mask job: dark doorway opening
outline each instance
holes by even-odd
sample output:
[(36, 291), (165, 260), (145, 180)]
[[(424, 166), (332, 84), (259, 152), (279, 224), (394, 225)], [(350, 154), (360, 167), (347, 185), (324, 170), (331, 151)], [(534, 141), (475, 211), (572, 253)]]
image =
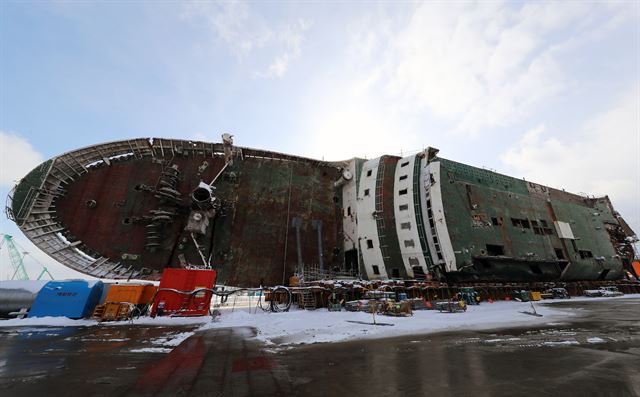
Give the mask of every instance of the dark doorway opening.
[(600, 274), (598, 278), (598, 280), (605, 280), (605, 279), (608, 274), (610, 270), (611, 269), (604, 269)]
[(357, 249), (353, 249), (351, 250), (345, 251), (344, 255), (345, 259), (345, 270), (348, 272), (357, 272), (358, 268), (358, 253)]

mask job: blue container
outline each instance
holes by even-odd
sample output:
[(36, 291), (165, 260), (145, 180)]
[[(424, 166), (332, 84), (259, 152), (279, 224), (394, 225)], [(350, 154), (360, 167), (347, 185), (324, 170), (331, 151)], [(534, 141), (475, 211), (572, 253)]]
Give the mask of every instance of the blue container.
[(103, 284), (101, 281), (71, 280), (63, 281), (50, 281), (39, 292), (29, 312), (28, 317), (63, 316), (73, 319), (88, 317), (92, 314), (101, 297), (103, 289)]

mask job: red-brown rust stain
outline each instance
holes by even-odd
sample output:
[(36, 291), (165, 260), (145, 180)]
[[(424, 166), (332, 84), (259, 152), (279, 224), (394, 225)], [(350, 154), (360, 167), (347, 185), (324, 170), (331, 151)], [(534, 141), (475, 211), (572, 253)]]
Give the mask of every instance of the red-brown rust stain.
[(281, 283), (291, 275), (297, 266), (296, 230), (292, 225), (293, 218), (301, 219), (300, 236), (303, 262), (307, 264), (318, 264), (317, 232), (312, 223), (316, 220), (322, 220), (323, 248), (325, 266), (330, 266), (332, 249), (337, 245), (337, 237), (336, 233), (338, 218), (335, 210), (333, 182), (337, 177), (337, 172), (334, 167), (322, 166), (318, 167), (295, 163), (285, 164), (271, 160), (244, 162), (238, 186), (234, 193), (237, 201), (230, 227), (230, 247), (233, 258), (225, 267), (227, 274), (222, 276), (234, 285), (272, 285)]
[[(169, 263), (172, 248), (183, 226), (181, 221), (175, 222), (164, 230), (165, 239), (164, 243), (168, 250), (158, 250), (154, 254), (145, 250), (146, 238), (145, 224), (122, 224), (126, 218), (148, 216), (150, 210), (159, 208), (160, 202), (152, 193), (135, 190), (136, 186), (142, 184), (153, 187), (157, 184), (163, 167), (146, 158), (139, 160), (129, 160), (92, 170), (71, 184), (66, 195), (57, 201), (56, 207), (57, 215), (72, 235), (79, 239), (88, 247), (116, 262), (120, 261), (123, 253), (143, 255), (142, 263), (138, 267), (145, 267), (160, 269)], [(185, 199), (202, 179), (209, 182), (222, 167), (222, 159), (205, 159), (211, 164), (201, 177), (197, 175), (197, 169), (205, 158), (173, 158), (171, 163), (179, 166), (182, 180), (177, 188)], [(85, 203), (90, 200), (98, 202), (96, 208), (89, 208)]]
[[(341, 213), (335, 204), (333, 183), (338, 177), (338, 170), (331, 165), (290, 162), (249, 157), (236, 160), (216, 182), (217, 195), (230, 206), (225, 217), (216, 219), (213, 237), (209, 235), (201, 238), (201, 245), (207, 257), (212, 252), (212, 266), (219, 271), (220, 282), (243, 286), (272, 285), (281, 283), (291, 275), (297, 266), (296, 232), (291, 223), (294, 216), (302, 220), (300, 235), (303, 261), (307, 264), (318, 264), (317, 232), (311, 223), (315, 220), (322, 220), (323, 253), (325, 266), (330, 267), (334, 247), (339, 245), (336, 231), (339, 227)], [(123, 263), (138, 269), (145, 267), (159, 270), (167, 266), (181, 266), (178, 258), (180, 253), (192, 264), (200, 265), (202, 261), (189, 236), (183, 231), (189, 208), (171, 224), (164, 227), (163, 247), (153, 252), (146, 250), (146, 228), (144, 223), (126, 225), (122, 222), (127, 218), (147, 216), (149, 211), (160, 208), (160, 201), (148, 192), (136, 190), (136, 186), (142, 184), (155, 187), (161, 175), (162, 166), (148, 158), (142, 159), (130, 159), (92, 170), (71, 184), (66, 195), (56, 203), (57, 215), (70, 234), (84, 243), (88, 248), (117, 262), (121, 261), (122, 253), (141, 255), (141, 260)], [(178, 189), (186, 206), (190, 203), (189, 196), (201, 180), (209, 184), (224, 166), (224, 159), (190, 155), (164, 159), (169, 164), (176, 164), (181, 173)], [(180, 236), (189, 238), (183, 250), (177, 249)], [(210, 166), (199, 176), (198, 168), (205, 160)], [(90, 200), (96, 200), (97, 206), (93, 209), (85, 204)], [(236, 183), (226, 177), (233, 171), (237, 177)]]

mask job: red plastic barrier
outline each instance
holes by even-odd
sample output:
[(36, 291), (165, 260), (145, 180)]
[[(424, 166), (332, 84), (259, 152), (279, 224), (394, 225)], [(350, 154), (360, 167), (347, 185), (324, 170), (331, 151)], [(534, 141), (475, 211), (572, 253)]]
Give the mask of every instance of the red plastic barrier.
[(166, 268), (163, 272), (158, 292), (154, 300), (154, 304), (151, 313), (152, 317), (165, 315), (178, 316), (202, 316), (208, 314), (212, 295), (211, 291), (196, 291), (203, 288), (209, 289), (213, 288), (215, 282), (216, 274), (215, 270), (204, 270), (186, 269)]

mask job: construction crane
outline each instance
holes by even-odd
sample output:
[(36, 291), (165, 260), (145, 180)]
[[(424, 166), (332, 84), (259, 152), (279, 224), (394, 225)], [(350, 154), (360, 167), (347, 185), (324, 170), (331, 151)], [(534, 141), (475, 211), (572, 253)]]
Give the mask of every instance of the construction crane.
[[(8, 251), (9, 261), (13, 269), (13, 273), (10, 280), (29, 280), (29, 276), (24, 265), (24, 258), (28, 253), (23, 250), (22, 255), (17, 247), (17, 244), (14, 240), (12, 235), (2, 234), (2, 240), (0, 240), (0, 249), (6, 245)], [(40, 280), (46, 273), (53, 281), (53, 277), (46, 267), (36, 260), (39, 263), (43, 270), (38, 276), (36, 280)]]

